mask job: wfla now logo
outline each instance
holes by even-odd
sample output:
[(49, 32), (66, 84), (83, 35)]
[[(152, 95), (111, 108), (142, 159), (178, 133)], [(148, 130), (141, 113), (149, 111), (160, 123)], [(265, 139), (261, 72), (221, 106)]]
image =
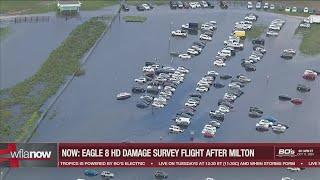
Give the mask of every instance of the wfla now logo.
[(37, 150), (39, 151), (33, 151), (21, 149), (19, 149), (19, 150), (11, 152), (10, 151), (10, 155), (12, 159), (23, 160), (46, 160), (51, 159), (52, 152), (50, 151), (43, 151)]
[(291, 149), (293, 148), (280, 149), (282, 148), (278, 149), (278, 154), (275, 156), (282, 157), (295, 157), (295, 150)]

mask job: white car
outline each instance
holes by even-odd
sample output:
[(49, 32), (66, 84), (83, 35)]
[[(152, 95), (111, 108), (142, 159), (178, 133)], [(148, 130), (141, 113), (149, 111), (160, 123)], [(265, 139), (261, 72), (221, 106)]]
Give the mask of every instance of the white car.
[(281, 30), (281, 26), (275, 25), (270, 25), (269, 28), (269, 30), (275, 30), (280, 31)]
[(197, 7), (196, 3), (194, 2), (190, 2), (189, 4), (192, 9), (196, 9)]
[(149, 66), (144, 66), (142, 70), (144, 72), (154, 72), (155, 71), (153, 67)]
[(308, 23), (302, 23), (298, 26), (300, 27), (305, 28), (310, 28), (312, 26)]
[(302, 170), (301, 168), (297, 167), (289, 167), (286, 169), (292, 172), (298, 172)]
[(182, 133), (185, 131), (178, 126), (172, 125), (169, 127), (169, 132), (172, 133), (176, 134), (181, 133)]
[(200, 37), (201, 40), (205, 40), (210, 41), (213, 39), (211, 37), (205, 34), (201, 34)]
[(183, 37), (187, 37), (187, 32), (180, 30), (175, 30), (177, 31), (173, 31), (171, 32), (172, 36), (178, 36)]
[(226, 99), (234, 100), (238, 97), (232, 94), (226, 93), (225, 93), (223, 98)]
[(182, 59), (190, 59), (191, 57), (191, 55), (187, 54), (180, 54), (178, 57)]
[(226, 44), (226, 46), (234, 48), (242, 48), (245, 46), (241, 43), (233, 42), (235, 43), (230, 43)]
[(113, 173), (109, 171), (102, 171), (101, 174), (102, 177), (107, 178), (113, 178), (114, 177), (114, 173)]
[(184, 29), (189, 29), (189, 24), (183, 24), (181, 27)]
[(218, 67), (225, 67), (226, 65), (227, 64), (222, 61), (216, 60), (215, 60), (213, 64)]
[(199, 55), (199, 52), (194, 49), (190, 48), (187, 50), (188, 55), (189, 54), (194, 55)]
[(146, 10), (150, 10), (150, 6), (147, 4), (142, 4), (142, 7)]
[(293, 178), (287, 177), (282, 177), (281, 180), (295, 180)]
[(296, 13), (297, 11), (297, 7), (292, 7), (291, 12), (292, 12)]
[(191, 123), (190, 118), (180, 117), (175, 120), (175, 121), (177, 125), (187, 126)]
[(309, 13), (309, 8), (307, 7), (305, 7), (303, 11), (305, 13)]
[(296, 51), (293, 49), (286, 49), (282, 51), (285, 53), (296, 54)]
[(219, 56), (227, 57), (231, 57), (232, 55), (230, 50), (222, 50), (217, 53)]
[(177, 69), (178, 72), (187, 73), (189, 73), (189, 70), (188, 69), (181, 66), (180, 65)]
[(253, 5), (251, 1), (248, 1), (247, 6), (248, 9), (252, 9), (253, 7)]
[(273, 122), (267, 121), (269, 120), (261, 119), (259, 122), (259, 124), (264, 124), (268, 126), (269, 127), (273, 126)]
[(216, 21), (210, 21), (207, 23), (214, 25), (218, 24), (217, 23)]
[(269, 9), (269, 5), (266, 1), (266, 4), (265, 2), (263, 8), (265, 9)]
[(274, 4), (270, 4), (270, 10), (274, 10), (275, 9), (275, 5)]
[(248, 16), (247, 17), (246, 15), (245, 20), (252, 21), (256, 21), (257, 20), (256, 16), (252, 15)]
[(205, 87), (201, 86), (203, 87), (198, 87), (197, 86), (196, 91), (202, 92), (206, 92), (209, 91), (209, 88)]
[(218, 72), (214, 71), (209, 71), (208, 70), (207, 75), (211, 75), (218, 76), (220, 74)]
[(225, 113), (229, 113), (230, 111), (230, 109), (226, 106), (221, 105), (218, 107), (218, 111)]
[(256, 5), (256, 9), (261, 9), (261, 2), (257, 2)]
[(241, 89), (240, 85), (239, 85), (235, 83), (231, 83), (227, 86), (231, 89)]
[(291, 8), (290, 7), (286, 7), (285, 10), (285, 12), (290, 12), (291, 10)]
[(259, 57), (255, 55), (250, 55), (249, 58), (249, 60), (251, 60), (255, 62), (260, 61), (260, 57)]
[(208, 6), (207, 2), (205, 1), (201, 1), (202, 6), (203, 8), (207, 8)]
[(198, 103), (194, 102), (186, 102), (184, 105), (187, 107), (194, 107), (198, 106)]
[(267, 36), (278, 36), (280, 34), (278, 32), (272, 31), (267, 31), (266, 35), (267, 33)]
[(147, 81), (147, 79), (143, 77), (141, 77), (134, 80), (134, 81), (138, 83), (146, 83)]

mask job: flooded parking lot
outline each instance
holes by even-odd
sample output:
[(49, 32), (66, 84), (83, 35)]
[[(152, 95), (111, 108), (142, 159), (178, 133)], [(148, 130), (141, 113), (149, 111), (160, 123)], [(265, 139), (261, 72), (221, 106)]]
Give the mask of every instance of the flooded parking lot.
[[(320, 125), (317, 111), (320, 104), (320, 81), (306, 82), (302, 79), (302, 72), (308, 68), (320, 68), (319, 57), (307, 57), (299, 53), (290, 61), (285, 61), (279, 57), (283, 49), (290, 48), (298, 49), (301, 39), (293, 34), (300, 21), (296, 18), (257, 11), (259, 17), (258, 22), (267, 25), (275, 18), (281, 18), (287, 21), (278, 38), (267, 38), (265, 46), (267, 53), (261, 62), (257, 64), (257, 72), (246, 73), (240, 65), (240, 60), (249, 56), (252, 50), (251, 41), (247, 39), (244, 43), (245, 48), (228, 62), (225, 68), (219, 69), (213, 66), (212, 61), (217, 52), (223, 47), (223, 42), (229, 35), (235, 22), (243, 19), (248, 10), (236, 9), (222, 10), (218, 9), (184, 10), (171, 11), (167, 6), (161, 6), (151, 11), (138, 13), (149, 17), (145, 23), (126, 23), (120, 19), (114, 23), (111, 29), (94, 51), (85, 67), (86, 75), (75, 79), (58, 101), (46, 119), (41, 124), (31, 140), (33, 142), (104, 142), (130, 140), (128, 141), (158, 142), (161, 135), (164, 142), (189, 142), (190, 130), (195, 131), (195, 141), (200, 142), (319, 142), (320, 132)], [(253, 81), (242, 90), (246, 93), (235, 102), (235, 110), (227, 115), (215, 138), (209, 140), (202, 137), (200, 131), (209, 119), (208, 112), (217, 106), (217, 101), (224, 95), (225, 89), (212, 89), (204, 95), (191, 124), (185, 133), (178, 135), (168, 135), (168, 128), (175, 113), (182, 108), (189, 94), (194, 92), (197, 81), (209, 70), (215, 70), (220, 73), (236, 75), (240, 73), (247, 74)], [(135, 105), (139, 96), (135, 96), (127, 101), (116, 101), (115, 96), (122, 91), (129, 91), (134, 83), (133, 80), (141, 75), (141, 69), (145, 61), (152, 61), (156, 58), (158, 63), (175, 67), (182, 65), (190, 69), (183, 84), (179, 86), (167, 106), (162, 109), (138, 109)], [(212, 20), (217, 21), (218, 28), (213, 36), (213, 41), (208, 43), (201, 55), (184, 62), (177, 58), (172, 59), (169, 54), (169, 39), (170, 31), (178, 28), (183, 24), (190, 22), (203, 22)], [(169, 179), (203, 179), (209, 175), (218, 179), (232, 179), (236, 174), (238, 179), (257, 179), (262, 180), (279, 179), (286, 174), (295, 179), (312, 180), (320, 176), (318, 169), (308, 169), (299, 173), (293, 174), (283, 169), (203, 169), (168, 169)], [(248, 108), (255, 105), (264, 108), (264, 114), (274, 116), (290, 127), (284, 134), (262, 133), (255, 131), (256, 120), (248, 117)], [(82, 176), (82, 169), (41, 169), (41, 171), (26, 169), (19, 169), (10, 172), (7, 179), (20, 179), (28, 173), (28, 179), (47, 179), (60, 177), (62, 179), (74, 179)], [(151, 179), (153, 169), (111, 169), (119, 179)], [(198, 40), (198, 36), (189, 36), (185, 39), (173, 39), (171, 43), (171, 49), (175, 51), (185, 51), (194, 41)], [(294, 97), (304, 98), (304, 105), (296, 106), (278, 101), (278, 94), (289, 94)], [(301, 94), (296, 92), (296, 85), (303, 82), (312, 88), (309, 94)], [(134, 7), (128, 14), (137, 14)], [(220, 81), (226, 84), (230, 80)], [(267, 84), (267, 76), (271, 77)]]

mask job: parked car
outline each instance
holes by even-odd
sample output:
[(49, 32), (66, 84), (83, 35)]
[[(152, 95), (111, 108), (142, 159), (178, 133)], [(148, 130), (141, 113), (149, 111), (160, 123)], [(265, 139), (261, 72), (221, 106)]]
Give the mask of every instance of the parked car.
[(130, 10), (128, 5), (126, 4), (122, 4), (121, 7), (123, 11), (129, 11)]
[(248, 9), (252, 9), (253, 7), (253, 5), (251, 1), (248, 1), (247, 6)]

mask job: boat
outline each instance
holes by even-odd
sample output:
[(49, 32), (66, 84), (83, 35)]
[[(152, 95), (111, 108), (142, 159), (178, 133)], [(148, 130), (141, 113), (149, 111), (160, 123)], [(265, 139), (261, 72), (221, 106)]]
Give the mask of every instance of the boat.
[(310, 92), (311, 88), (305, 85), (299, 84), (298, 83), (297, 89), (298, 91), (303, 92)]
[(122, 93), (117, 94), (116, 99), (119, 100), (123, 100), (127, 99), (131, 97), (131, 93), (124, 92), (120, 92)]
[(87, 176), (94, 177), (92, 176), (97, 176), (98, 174), (99, 173), (95, 170), (89, 169), (85, 170), (84, 169), (84, 174)]
[(290, 101), (292, 98), (290, 96), (286, 95), (280, 95), (279, 98), (279, 100), (284, 101)]
[(295, 105), (301, 105), (303, 102), (303, 100), (298, 98), (295, 98), (291, 100), (291, 103)]

